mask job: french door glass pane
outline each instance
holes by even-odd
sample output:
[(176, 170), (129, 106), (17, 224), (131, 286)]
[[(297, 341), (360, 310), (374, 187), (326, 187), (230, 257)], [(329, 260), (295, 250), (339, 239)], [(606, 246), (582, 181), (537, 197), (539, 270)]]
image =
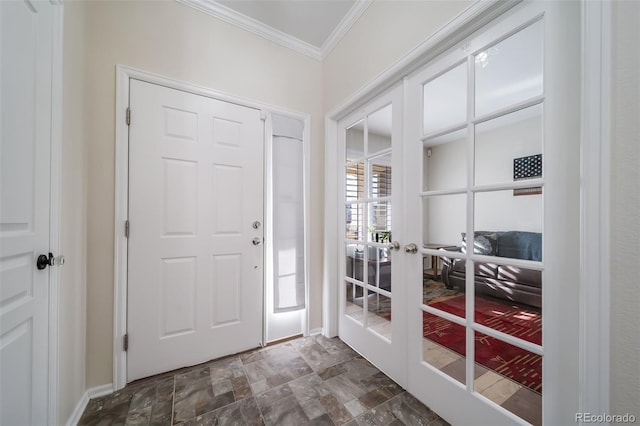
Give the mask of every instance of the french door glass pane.
[(511, 266), (480, 262), (475, 264), (475, 275), (474, 322), (538, 345), (542, 345), (542, 313), (541, 309), (542, 299), (542, 275), (540, 271)]
[(392, 144), (391, 134), (392, 128), (392, 104), (385, 107), (368, 116), (368, 154), (369, 156), (381, 151), (391, 148)]
[(346, 238), (353, 240), (363, 240), (365, 234), (364, 231), (365, 223), (364, 204), (355, 203), (351, 204), (346, 204), (345, 211)]
[(368, 284), (387, 291), (391, 291), (392, 258), (388, 249), (384, 248), (370, 247), (369, 250), (370, 255), (369, 258), (369, 267)]
[(423, 158), (423, 185), (424, 191), (445, 190), (451, 189), (464, 188), (467, 184), (467, 128), (424, 141)]
[(498, 110), (539, 95), (543, 94), (543, 25), (541, 20), (492, 46), (487, 48), (475, 55), (475, 114), (478, 116)]
[(423, 327), (423, 361), (442, 371), (461, 383), (466, 383), (465, 374), (465, 356), (466, 328), (460, 325), (433, 314), (422, 311)]
[(391, 202), (374, 202), (369, 204), (369, 223), (368, 227), (369, 233), (369, 241), (384, 243), (390, 242), (391, 234)]
[(523, 195), (519, 195), (519, 189), (487, 192), (480, 192), (475, 194), (475, 211), (474, 216), (475, 230), (474, 252), (478, 254), (508, 258), (536, 261), (542, 261), (542, 226), (543, 220), (542, 187), (534, 187)]
[(391, 313), (391, 298), (369, 289), (368, 292), (368, 300), (367, 311), (368, 309), (367, 325), (371, 330), (390, 340), (392, 336), (391, 321)]
[(345, 298), (346, 302), (345, 311), (345, 315), (354, 319), (361, 323), (364, 321), (364, 302), (363, 298), (364, 292), (364, 287), (348, 282), (345, 282)]
[(346, 130), (346, 158), (347, 162), (356, 161), (362, 159), (365, 153), (364, 136), (364, 120), (362, 120)]
[(451, 195), (443, 195), (423, 197), (423, 240), (425, 244), (432, 244), (439, 245), (443, 247), (461, 246), (461, 234), (466, 230), (466, 194), (455, 194)]
[(371, 167), (370, 172), (370, 182), (371, 198), (388, 197), (392, 195), (392, 157), (391, 153), (389, 153), (370, 160)]
[(437, 131), (445, 129), (458, 124), (463, 124), (467, 117), (467, 68), (466, 63), (462, 63), (425, 84), (423, 88), (423, 133), (427, 135)]
[(348, 244), (346, 246), (345, 267), (346, 265), (346, 276), (353, 279), (363, 282), (364, 280), (363, 276), (364, 254), (364, 245)]
[[(448, 256), (433, 256), (425, 254), (422, 261), (423, 267), (423, 304), (436, 308), (442, 309), (441, 306), (447, 306), (442, 303), (464, 294), (465, 278), (464, 259), (460, 259)], [(464, 305), (462, 305), (462, 310), (461, 314), (456, 313), (453, 309), (443, 309), (449, 312), (464, 317)], [(447, 250), (456, 250), (456, 247), (443, 247)], [(434, 250), (438, 247), (433, 246)]]
[(534, 425), (542, 425), (542, 356), (533, 353), (479, 332), (475, 332), (475, 363), (483, 370), (482, 374), (476, 376), (474, 382), (474, 390), (485, 397), (529, 422)]
[(480, 124), (475, 127), (475, 185), (502, 184), (525, 179), (542, 178), (542, 105), (537, 105), (514, 112)]
[(348, 164), (345, 171), (345, 191), (346, 201), (354, 201), (360, 199), (365, 198), (365, 171), (363, 162)]

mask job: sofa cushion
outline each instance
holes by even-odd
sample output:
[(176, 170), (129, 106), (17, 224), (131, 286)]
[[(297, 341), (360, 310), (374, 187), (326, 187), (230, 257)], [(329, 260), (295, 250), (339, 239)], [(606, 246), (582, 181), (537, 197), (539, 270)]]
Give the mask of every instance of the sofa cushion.
[[(497, 252), (498, 242), (498, 237), (496, 232), (484, 231), (476, 231), (474, 234), (474, 253), (477, 254), (492, 256), (495, 256)], [(461, 233), (462, 239), (462, 252), (466, 252), (466, 233)]]
[(474, 265), (474, 272), (476, 276), (484, 276), (490, 278), (494, 278), (498, 277), (498, 272), (499, 266), (495, 264), (491, 263), (477, 263), (477, 261)]
[(502, 265), (498, 267), (497, 279), (515, 283), (519, 283), (538, 288), (540, 288), (542, 280), (541, 275), (541, 271), (532, 270), (513, 266), (504, 266)]
[[(489, 278), (496, 278), (498, 275), (498, 265), (491, 263), (480, 263), (476, 262), (474, 265), (474, 274), (477, 276), (481, 276)], [(464, 277), (466, 270), (466, 264), (464, 259), (455, 259), (452, 264), (451, 271), (457, 275)]]
[(518, 259), (538, 261), (542, 260), (542, 237), (541, 233), (528, 232), (522, 231), (508, 231), (504, 232), (497, 232), (497, 256)]

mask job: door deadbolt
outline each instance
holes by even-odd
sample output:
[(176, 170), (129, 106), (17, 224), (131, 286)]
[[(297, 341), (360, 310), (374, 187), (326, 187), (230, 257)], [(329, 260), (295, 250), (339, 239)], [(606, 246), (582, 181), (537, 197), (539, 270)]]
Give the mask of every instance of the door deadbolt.
[(418, 249), (416, 244), (415, 243), (411, 243), (404, 246), (404, 249), (406, 253), (414, 254), (417, 253)]
[(254, 221), (252, 224), (252, 228), (255, 229), (259, 229), (261, 225), (260, 221)]

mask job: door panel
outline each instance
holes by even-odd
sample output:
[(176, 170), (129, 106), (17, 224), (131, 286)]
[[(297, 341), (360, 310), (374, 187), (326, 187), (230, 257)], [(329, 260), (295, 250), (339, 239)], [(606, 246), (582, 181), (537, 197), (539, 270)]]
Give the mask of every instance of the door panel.
[(254, 221), (263, 221), (263, 128), (260, 111), (136, 80), (130, 84), (131, 107), (133, 118), (130, 128), (129, 218), (130, 222), (128, 300), (128, 381), (205, 361), (258, 346), (262, 339), (262, 290), (263, 271), (262, 230), (251, 227)]
[(51, 117), (53, 6), (47, 2), (17, 2), (0, 2), (1, 36), (1, 90), (0, 217), (0, 372), (1, 379), (0, 400), (0, 424), (38, 425), (47, 423), (49, 270), (36, 270), (37, 255), (49, 252)]
[(345, 209), (341, 221), (345, 226), (345, 231), (340, 233), (344, 237), (342, 269), (345, 279), (340, 291), (340, 337), (399, 383), (406, 384), (406, 363), (400, 362), (406, 349), (405, 311), (404, 307), (405, 287), (394, 271), (401, 266), (402, 255), (392, 247), (391, 242), (402, 239), (402, 229), (394, 221), (396, 217), (402, 217), (402, 179), (396, 179), (401, 168), (402, 155), (401, 134), (401, 87), (397, 87), (358, 112), (340, 121), (344, 170), (341, 202)]
[[(577, 224), (576, 199), (548, 195), (571, 182), (578, 188), (579, 169), (576, 161), (557, 162), (575, 148), (578, 131), (575, 121), (568, 120), (563, 123), (550, 111), (563, 104), (568, 112), (579, 108), (574, 84), (548, 86), (548, 81), (565, 81), (578, 66), (568, 34), (577, 34), (579, 9), (575, 4), (534, 2), (517, 6), (493, 22), (410, 77), (407, 86), (408, 123), (405, 153), (407, 208), (404, 217), (405, 235), (422, 236), (417, 242), (423, 254), (406, 268), (411, 294), (423, 294), (420, 300), (408, 298), (409, 326), (409, 381), (407, 389), (453, 424), (542, 424), (544, 415), (547, 424), (572, 422), (569, 411), (556, 402), (560, 397), (576, 410), (577, 382), (560, 381), (561, 374), (547, 374), (577, 355), (572, 337), (578, 334), (573, 321), (578, 318), (577, 299), (566, 294), (575, 281), (565, 276), (575, 268), (557, 268), (557, 259), (568, 257), (573, 266), (579, 251), (567, 249), (562, 256), (557, 250), (569, 241), (577, 242), (577, 227), (573, 226), (551, 233), (549, 225), (570, 218)], [(557, 134), (569, 134), (572, 128), (574, 135), (559, 141)], [(557, 257), (548, 257), (549, 250), (554, 250)], [(566, 389), (565, 395), (558, 395), (558, 388)]]

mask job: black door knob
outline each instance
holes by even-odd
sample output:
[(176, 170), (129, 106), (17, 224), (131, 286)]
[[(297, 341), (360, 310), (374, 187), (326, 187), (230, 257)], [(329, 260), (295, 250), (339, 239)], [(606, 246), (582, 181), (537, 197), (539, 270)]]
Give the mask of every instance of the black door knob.
[(37, 261), (36, 265), (38, 270), (44, 270), (47, 266), (51, 265), (51, 261), (53, 258), (52, 252), (48, 254), (50, 255), (41, 254), (37, 259)]

